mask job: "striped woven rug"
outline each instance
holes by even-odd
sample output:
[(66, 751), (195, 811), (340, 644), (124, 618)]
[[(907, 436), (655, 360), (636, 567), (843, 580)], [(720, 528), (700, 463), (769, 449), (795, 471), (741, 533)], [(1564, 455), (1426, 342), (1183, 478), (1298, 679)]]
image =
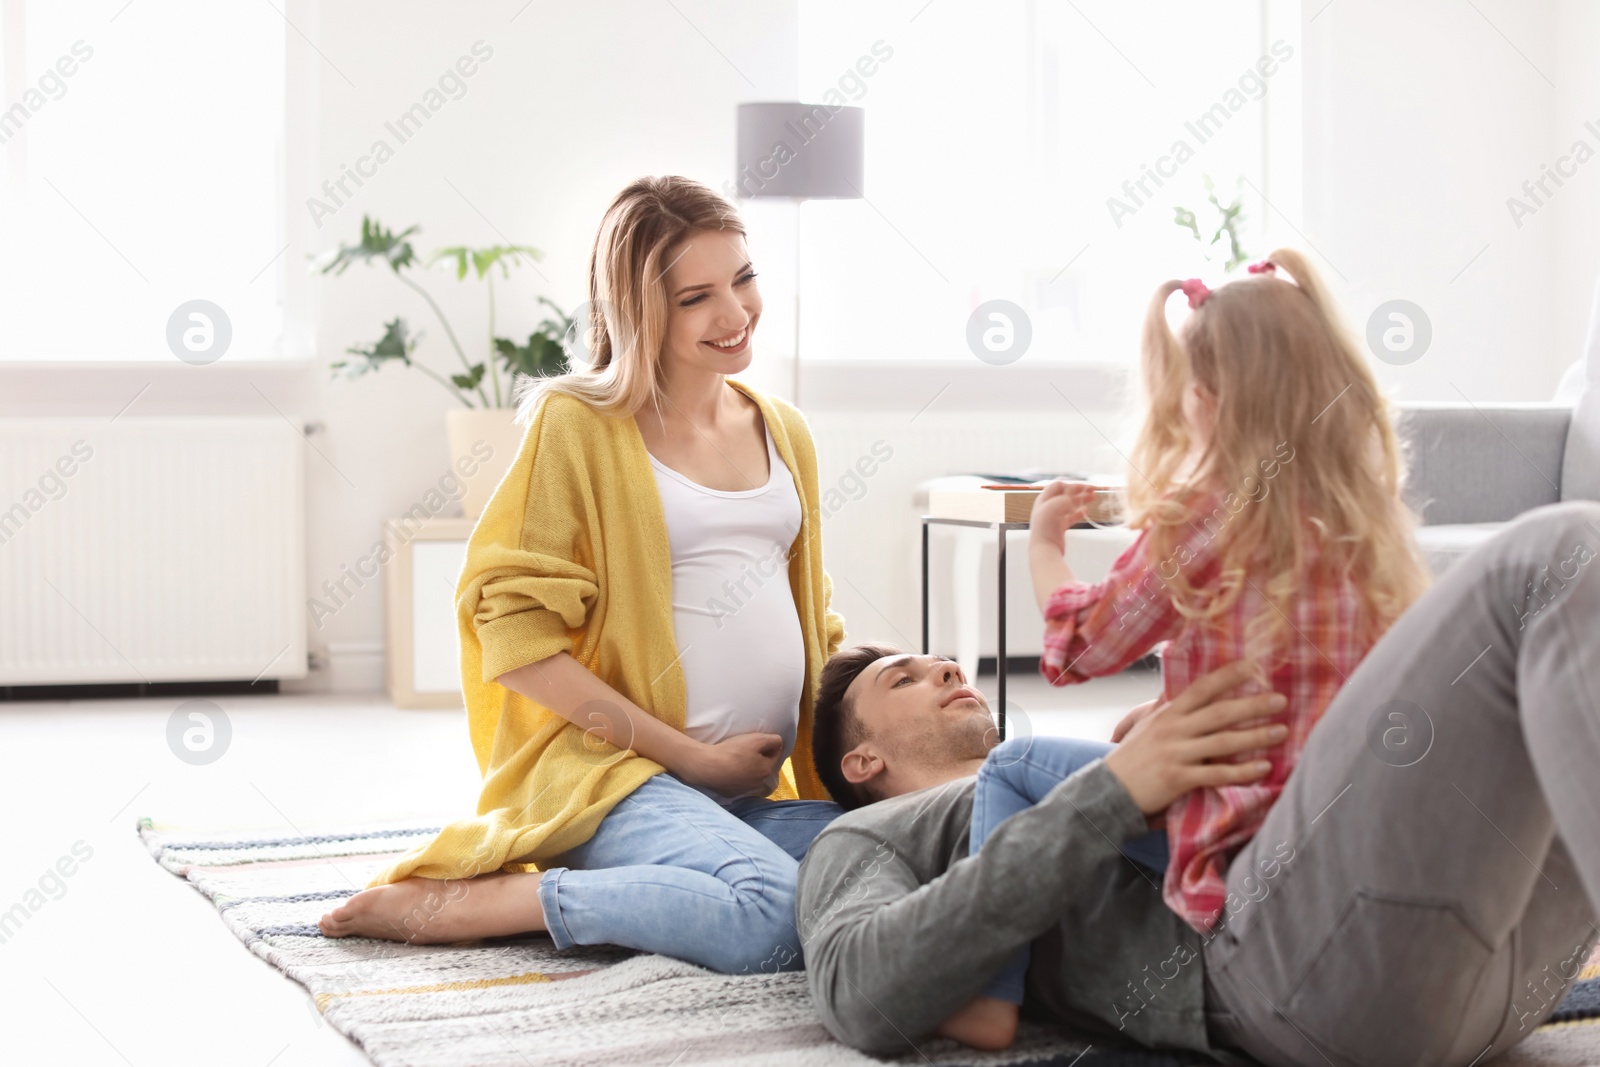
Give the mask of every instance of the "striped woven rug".
[[(210, 899), (227, 926), (250, 951), (305, 987), (324, 1020), (358, 1044), (378, 1067), (555, 1067), (603, 1063), (823, 1067), (882, 1064), (833, 1041), (812, 1009), (803, 974), (726, 977), (674, 959), (603, 946), (556, 953), (542, 934), (442, 946), (415, 946), (359, 938), (323, 939), (315, 924), (318, 917), (400, 854), (434, 836), (438, 827), (381, 826), (287, 838), (236, 832), (197, 833), (159, 827), (143, 818), (138, 831), (157, 862)], [(915, 1063), (946, 1067), (1028, 1064), (1051, 1067), (1175, 1067), (1201, 1061), (1110, 1046), (1101, 1039), (1076, 1039), (1057, 1030), (1025, 1025), (1016, 1045), (1003, 1053), (978, 1053), (949, 1041), (925, 1041)], [(1575, 1067), (1600, 1063), (1600, 955), (1596, 953), (1552, 1022), (1541, 1028), (1495, 1067)]]

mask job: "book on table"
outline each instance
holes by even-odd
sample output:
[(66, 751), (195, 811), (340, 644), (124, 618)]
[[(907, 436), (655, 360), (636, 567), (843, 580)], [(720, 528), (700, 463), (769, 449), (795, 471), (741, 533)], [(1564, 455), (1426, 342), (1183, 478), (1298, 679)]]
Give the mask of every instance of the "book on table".
[[(1028, 522), (1035, 502), (1049, 480), (1034, 482), (990, 482), (965, 488), (934, 489), (929, 492), (928, 513), (931, 517), (1007, 523)], [(1096, 485), (1097, 491), (1085, 520), (1098, 525), (1118, 524), (1121, 520), (1121, 487), (1115, 479), (1090, 476), (1079, 480)]]

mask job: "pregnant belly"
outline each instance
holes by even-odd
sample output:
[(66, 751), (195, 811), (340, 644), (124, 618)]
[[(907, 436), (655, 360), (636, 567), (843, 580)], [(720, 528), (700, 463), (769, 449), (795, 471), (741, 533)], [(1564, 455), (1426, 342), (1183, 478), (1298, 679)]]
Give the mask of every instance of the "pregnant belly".
[(805, 647), (792, 597), (785, 583), (772, 583), (734, 612), (709, 611), (699, 607), (674, 605), (675, 634), (687, 690), (686, 733), (703, 743), (714, 743), (739, 733), (768, 732), (782, 736), (785, 758), (793, 751), (805, 671)]

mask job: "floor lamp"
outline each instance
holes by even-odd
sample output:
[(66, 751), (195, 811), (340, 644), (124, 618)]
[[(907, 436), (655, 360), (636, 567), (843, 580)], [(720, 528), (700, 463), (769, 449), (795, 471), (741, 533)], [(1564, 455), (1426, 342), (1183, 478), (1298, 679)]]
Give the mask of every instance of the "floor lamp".
[(735, 185), (740, 199), (777, 198), (797, 201), (795, 244), (795, 333), (793, 381), (794, 404), (800, 403), (800, 232), (798, 203), (810, 199), (849, 199), (862, 198), (865, 112), (862, 108), (785, 102), (740, 103), (737, 110), (737, 152)]

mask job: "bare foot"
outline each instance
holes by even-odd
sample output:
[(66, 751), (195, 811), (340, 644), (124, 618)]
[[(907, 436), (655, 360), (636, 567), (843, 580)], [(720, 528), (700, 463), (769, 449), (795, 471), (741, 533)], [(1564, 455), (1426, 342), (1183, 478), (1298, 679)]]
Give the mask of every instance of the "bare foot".
[(1018, 1028), (1019, 1008), (1016, 1004), (979, 994), (937, 1028), (936, 1035), (953, 1039), (974, 1048), (985, 1050), (1001, 1050), (1011, 1047)]
[(546, 930), (544, 916), (537, 894), (540, 873), (496, 872), (468, 879), (446, 880), (415, 878), (362, 890), (322, 917), (317, 925), (325, 937), (361, 936), (420, 944), (435, 944)]

